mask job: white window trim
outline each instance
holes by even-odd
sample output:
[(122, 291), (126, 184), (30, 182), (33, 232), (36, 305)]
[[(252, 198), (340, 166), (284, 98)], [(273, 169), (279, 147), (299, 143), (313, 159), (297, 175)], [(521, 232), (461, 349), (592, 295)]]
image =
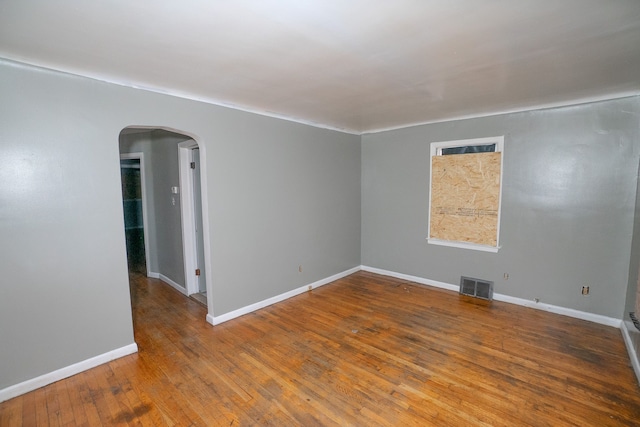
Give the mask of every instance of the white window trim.
[[(436, 142), (430, 143), (430, 164), (429, 187), (429, 210), (427, 240), (428, 244), (475, 250), (496, 253), (501, 249), (500, 242), (500, 229), (501, 217), (502, 199), (504, 155), (504, 136), (496, 136), (481, 138)], [(497, 235), (496, 246), (491, 246), (458, 241), (452, 241), (430, 238), (431, 215), (432, 164), (433, 157), (442, 155), (442, 149), (447, 148), (466, 146), (487, 145), (496, 144), (495, 152), (501, 152), (500, 184), (497, 226)]]

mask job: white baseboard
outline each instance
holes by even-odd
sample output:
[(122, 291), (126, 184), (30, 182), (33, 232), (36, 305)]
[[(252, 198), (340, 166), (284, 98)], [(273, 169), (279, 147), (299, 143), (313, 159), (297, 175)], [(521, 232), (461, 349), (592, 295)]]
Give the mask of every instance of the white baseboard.
[(128, 345), (91, 358), (23, 382), (8, 387), (0, 390), (0, 402), (5, 401), (53, 383), (111, 361), (137, 352), (138, 350), (137, 344), (133, 343)]
[[(506, 302), (553, 313), (567, 316), (605, 325), (620, 328), (622, 320), (605, 316), (549, 304), (537, 302), (501, 294), (494, 293), (493, 298), (498, 301)], [(437, 281), (390, 271), (366, 266), (361, 266), (361, 270), (397, 278), (453, 291), (458, 292), (460, 286)]]
[(589, 321), (608, 326), (619, 328), (623, 320), (615, 318), (577, 310), (573, 309), (524, 299), (501, 294), (494, 294), (494, 300), (511, 303), (527, 307), (558, 314)]
[(396, 278), (410, 281), (415, 282), (421, 284), (432, 286), (457, 292), (459, 290), (459, 286), (453, 285), (446, 283), (415, 276), (405, 274), (376, 268), (367, 266), (361, 266), (361, 270), (373, 273)]
[(362, 267), (358, 266), (326, 278), (270, 298), (233, 311), (219, 316), (212, 316), (211, 314), (207, 314), (206, 319), (210, 324), (215, 325), (228, 321), (241, 316), (258, 310), (268, 306), (285, 300), (308, 291), (310, 286), (313, 289), (325, 285), (359, 271)]
[(640, 355), (636, 351), (631, 334), (636, 333), (635, 328), (631, 322), (627, 321), (623, 321), (620, 327), (631, 362), (632, 366), (637, 378), (637, 379), (640, 384)]
[(184, 295), (188, 295), (187, 292), (186, 288), (164, 275), (156, 272), (149, 272), (148, 277), (159, 279), (177, 290)]

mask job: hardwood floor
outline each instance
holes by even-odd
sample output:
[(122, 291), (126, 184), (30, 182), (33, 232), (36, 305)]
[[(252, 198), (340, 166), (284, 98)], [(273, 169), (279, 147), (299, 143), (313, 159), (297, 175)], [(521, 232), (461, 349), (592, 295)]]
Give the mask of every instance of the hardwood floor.
[(484, 302), (449, 292), (361, 271), (327, 286), (214, 327), (204, 322), (206, 309), (158, 280), (132, 275), (133, 315), (139, 354), (128, 356), (0, 404), (0, 426), (82, 425), (203, 426), (231, 425), (484, 426), (640, 426), (640, 392), (619, 329), (499, 302)]

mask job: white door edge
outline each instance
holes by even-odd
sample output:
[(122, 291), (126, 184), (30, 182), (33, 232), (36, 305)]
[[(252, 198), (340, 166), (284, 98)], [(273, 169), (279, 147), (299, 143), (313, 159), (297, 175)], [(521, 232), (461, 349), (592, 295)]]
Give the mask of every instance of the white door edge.
[(183, 253), (186, 291), (188, 295), (199, 292), (198, 285), (195, 274), (197, 266), (197, 258), (195, 234), (194, 198), (193, 185), (190, 175), (190, 164), (193, 158), (192, 153), (192, 149), (198, 147), (197, 143), (193, 140), (189, 140), (178, 144), (179, 177), (180, 189), (181, 221), (182, 227)]

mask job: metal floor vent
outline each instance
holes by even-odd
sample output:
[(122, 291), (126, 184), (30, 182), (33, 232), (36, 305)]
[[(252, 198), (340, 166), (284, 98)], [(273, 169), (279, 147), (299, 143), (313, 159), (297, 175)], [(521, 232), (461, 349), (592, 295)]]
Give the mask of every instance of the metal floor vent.
[(488, 300), (493, 300), (493, 287), (494, 283), (490, 281), (462, 276), (461, 275), (460, 284), (460, 294), (468, 295)]

